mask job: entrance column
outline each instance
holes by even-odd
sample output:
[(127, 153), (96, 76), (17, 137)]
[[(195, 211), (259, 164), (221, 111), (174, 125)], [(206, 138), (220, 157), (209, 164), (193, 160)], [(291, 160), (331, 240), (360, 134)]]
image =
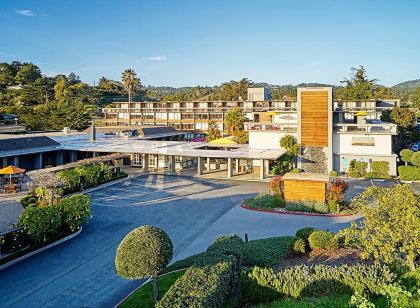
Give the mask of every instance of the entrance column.
[(169, 156), (169, 173), (171, 174), (175, 174), (175, 161), (174, 156), (170, 155), (172, 156)]
[(13, 165), (17, 167), (19, 167), (19, 156), (14, 156), (13, 159)]
[(239, 174), (240, 170), (239, 171), (240, 167), (239, 169), (240, 160), (238, 157), (235, 162), (235, 170), (236, 174)]
[(207, 171), (211, 171), (210, 164), (210, 157), (208, 157), (207, 160)]
[(201, 157), (197, 157), (197, 175), (199, 176), (203, 175), (203, 158)]
[(71, 151), (70, 154), (70, 162), (74, 162), (77, 161), (77, 152), (75, 151)]
[(264, 164), (265, 174), (268, 174), (270, 170), (269, 169), (270, 161), (268, 160), (264, 160)]
[(233, 175), (233, 162), (232, 158), (229, 157), (228, 160), (228, 178), (231, 178)]
[(142, 154), (142, 171), (144, 172), (148, 172), (149, 170), (148, 164), (149, 160), (148, 154)]
[(259, 175), (260, 180), (263, 180), (265, 177), (265, 166), (264, 166), (265, 164), (264, 159), (260, 159), (260, 177)]
[(6, 167), (8, 166), (8, 161), (7, 157), (3, 157), (2, 161), (3, 165), (1, 166)]

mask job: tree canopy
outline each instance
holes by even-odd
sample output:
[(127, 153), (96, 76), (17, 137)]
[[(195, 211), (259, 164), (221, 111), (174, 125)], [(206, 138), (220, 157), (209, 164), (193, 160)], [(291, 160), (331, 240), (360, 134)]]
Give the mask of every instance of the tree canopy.
[(420, 255), (420, 195), (416, 194), (407, 184), (402, 185), (398, 184), (393, 187), (370, 186), (352, 200), (352, 206), (359, 208), (365, 219), (352, 223), (351, 227), (340, 232), (345, 236), (346, 242), (362, 249), (365, 258), (372, 256), (377, 262), (392, 263), (397, 262), (404, 263), (412, 269), (415, 269), (414, 259)]

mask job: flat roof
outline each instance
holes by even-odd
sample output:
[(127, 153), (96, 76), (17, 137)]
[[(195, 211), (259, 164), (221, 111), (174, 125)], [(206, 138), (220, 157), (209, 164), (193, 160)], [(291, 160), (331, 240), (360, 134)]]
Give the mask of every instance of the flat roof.
[(317, 173), (301, 172), (303, 173), (286, 173), (282, 178), (282, 180), (293, 180), (312, 181), (317, 181), (328, 182), (330, 177), (327, 174)]
[(206, 146), (212, 147), (216, 146), (205, 142), (160, 141), (155, 141), (143, 140), (135, 138), (126, 138), (122, 139), (112, 138), (100, 138), (95, 141), (83, 140), (73, 140), (66, 142), (62, 142), (60, 148), (66, 150), (87, 151), (92, 152), (115, 153), (131, 153), (154, 154), (197, 157), (226, 158), (261, 159), (268, 159), (272, 160), (277, 159), (280, 155), (284, 153), (284, 150), (264, 149), (254, 149), (244, 144), (239, 144), (232, 148), (226, 147), (222, 145), (218, 146), (223, 150), (213, 149), (202, 149)]

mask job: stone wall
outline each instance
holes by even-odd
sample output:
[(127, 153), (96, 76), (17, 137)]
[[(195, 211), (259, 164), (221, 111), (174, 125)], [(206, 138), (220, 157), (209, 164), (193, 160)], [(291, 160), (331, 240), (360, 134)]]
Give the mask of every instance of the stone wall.
[(307, 146), (307, 147), (301, 146), (301, 154), (299, 158), (301, 163), (301, 167), (305, 172), (322, 173), (328, 173), (328, 166), (327, 155), (326, 155), (323, 147), (311, 147)]

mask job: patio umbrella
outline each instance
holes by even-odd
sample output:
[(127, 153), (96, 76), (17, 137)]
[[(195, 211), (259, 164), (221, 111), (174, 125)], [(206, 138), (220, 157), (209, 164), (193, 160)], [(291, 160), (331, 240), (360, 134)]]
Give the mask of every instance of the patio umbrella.
[(0, 169), (0, 174), (7, 175), (9, 175), (9, 184), (11, 184), (11, 180), (12, 174), (18, 174), (23, 173), (27, 170), (20, 168), (11, 165), (2, 169)]

